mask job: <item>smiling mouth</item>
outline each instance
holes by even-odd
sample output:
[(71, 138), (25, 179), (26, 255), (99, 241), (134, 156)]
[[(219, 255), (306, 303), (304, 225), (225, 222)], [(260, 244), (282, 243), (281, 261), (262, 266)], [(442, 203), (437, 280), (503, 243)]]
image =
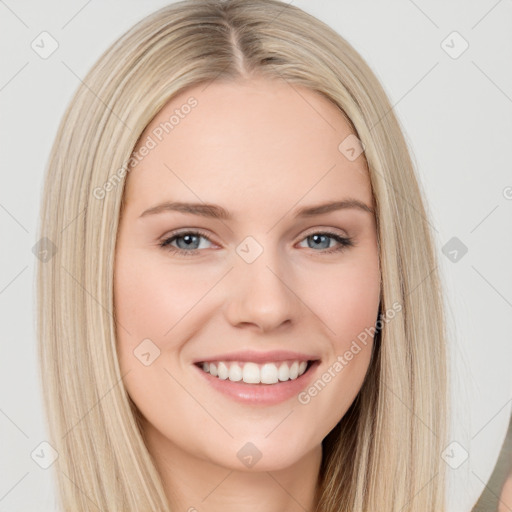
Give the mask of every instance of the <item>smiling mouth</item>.
[(286, 360), (288, 361), (270, 362), (261, 364), (245, 361), (222, 361), (202, 362), (194, 363), (204, 372), (218, 379), (244, 384), (273, 385), (295, 380), (306, 374), (315, 363), (319, 363), (319, 360), (300, 361), (298, 360)]

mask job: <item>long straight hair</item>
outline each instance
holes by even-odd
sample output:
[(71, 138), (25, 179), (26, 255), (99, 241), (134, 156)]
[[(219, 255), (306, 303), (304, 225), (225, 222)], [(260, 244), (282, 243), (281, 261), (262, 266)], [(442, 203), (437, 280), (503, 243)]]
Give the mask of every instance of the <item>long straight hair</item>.
[(49, 159), (42, 198), (40, 237), (48, 250), (38, 267), (38, 334), (42, 384), (50, 442), (60, 455), (54, 465), (62, 510), (171, 511), (162, 481), (143, 438), (139, 413), (124, 388), (116, 351), (116, 324), (113, 295), (114, 256), (128, 163), (142, 131), (168, 101), (188, 88), (216, 80), (233, 81), (259, 76), (280, 79), (315, 90), (337, 105), (363, 145), (374, 198), (381, 273), (381, 312), (398, 302), (402, 308), (392, 321), (382, 322), (375, 340), (371, 362), (360, 392), (343, 418), (322, 442), (323, 455), (318, 485), (318, 511), (440, 512), (445, 510), (445, 465), (440, 456), (446, 442), (448, 399), (446, 376), (446, 338), (442, 295), (425, 202), (404, 137), (386, 94), (370, 68), (348, 42), (326, 24), (298, 8), (277, 0), (186, 0), (171, 4), (140, 21), (119, 39), (100, 57), (76, 92), (63, 117)]

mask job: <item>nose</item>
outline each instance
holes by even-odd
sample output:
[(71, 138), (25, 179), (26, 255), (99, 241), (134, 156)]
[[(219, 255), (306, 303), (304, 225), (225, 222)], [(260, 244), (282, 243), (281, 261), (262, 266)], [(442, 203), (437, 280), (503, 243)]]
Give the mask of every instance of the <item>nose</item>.
[(265, 251), (257, 260), (250, 264), (243, 261), (238, 261), (227, 285), (229, 289), (227, 293), (228, 301), (225, 312), (228, 321), (235, 327), (251, 328), (263, 332), (268, 332), (287, 324), (295, 323), (301, 310), (301, 302), (293, 284), (293, 277), (290, 271), (282, 271), (275, 258), (264, 257)]

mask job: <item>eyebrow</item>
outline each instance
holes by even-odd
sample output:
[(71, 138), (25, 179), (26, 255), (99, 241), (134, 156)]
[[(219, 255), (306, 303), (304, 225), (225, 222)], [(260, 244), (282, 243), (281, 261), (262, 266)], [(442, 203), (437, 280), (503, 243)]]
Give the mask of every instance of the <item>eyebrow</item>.
[[(150, 208), (144, 211), (140, 216), (141, 217), (172, 211), (225, 220), (230, 220), (234, 217), (228, 210), (218, 205), (206, 203), (197, 203), (175, 202), (167, 201)], [(342, 200), (323, 203), (311, 206), (303, 207), (294, 212), (294, 217), (305, 218), (328, 213), (333, 211), (345, 209), (355, 209), (374, 214), (374, 210), (363, 202), (359, 200), (351, 198), (347, 198)]]

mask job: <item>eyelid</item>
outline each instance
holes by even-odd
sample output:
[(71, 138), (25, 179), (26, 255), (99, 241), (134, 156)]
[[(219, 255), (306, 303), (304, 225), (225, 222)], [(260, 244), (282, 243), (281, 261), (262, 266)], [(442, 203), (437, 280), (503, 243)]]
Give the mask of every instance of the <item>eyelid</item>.
[[(314, 234), (320, 234), (335, 240), (338, 245), (337, 247), (319, 251), (313, 251), (313, 253), (318, 252), (319, 255), (328, 255), (336, 253), (340, 253), (349, 248), (355, 246), (354, 238), (349, 235), (345, 231), (338, 228), (327, 227), (321, 227), (315, 226), (303, 233), (301, 237), (294, 245), (305, 240)], [(187, 234), (198, 235), (213, 244), (215, 244), (207, 232), (200, 228), (183, 228), (171, 232), (163, 236), (158, 242), (159, 247), (179, 256), (193, 256), (200, 253), (204, 250), (198, 249), (185, 250), (170, 245), (173, 240)], [(343, 231), (342, 235), (339, 231)]]
[[(200, 235), (206, 239), (213, 244), (218, 245), (213, 241), (211, 236), (207, 232), (200, 228), (185, 228), (179, 229), (166, 234), (158, 239), (158, 244), (161, 245), (170, 239), (178, 237), (187, 234), (195, 234)], [(194, 252), (192, 250), (187, 252)]]
[[(208, 232), (205, 231), (201, 228), (195, 228), (183, 228), (172, 231), (159, 238), (159, 242), (162, 242), (168, 239), (182, 234), (186, 234), (190, 233), (199, 234), (207, 239), (211, 242), (214, 243), (214, 242)], [(301, 235), (303, 237), (296, 241), (302, 241), (306, 237), (317, 233), (324, 232), (328, 233), (330, 232), (344, 238), (351, 238), (349, 234), (346, 231), (339, 228), (327, 227), (321, 227), (316, 226), (311, 228), (307, 230)]]
[(201, 228), (198, 228), (192, 227), (190, 228), (179, 228), (168, 233), (161, 237), (161, 240), (165, 240), (172, 237), (189, 233), (200, 234), (211, 241), (210, 236), (206, 231)]
[(301, 236), (303, 237), (299, 241), (308, 236), (312, 234), (321, 233), (329, 233), (334, 234), (343, 238), (351, 238), (349, 234), (346, 231), (339, 228), (327, 227), (317, 227), (319, 226), (306, 230)]

